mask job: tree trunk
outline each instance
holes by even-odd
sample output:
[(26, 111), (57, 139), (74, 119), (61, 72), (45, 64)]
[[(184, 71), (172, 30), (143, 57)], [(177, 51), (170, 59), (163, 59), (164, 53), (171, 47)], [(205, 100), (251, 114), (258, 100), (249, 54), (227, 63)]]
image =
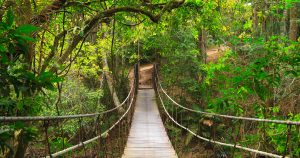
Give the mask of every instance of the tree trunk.
[(283, 11), (283, 16), (281, 22), (281, 26), (280, 31), (281, 29), (281, 34), (282, 36), (286, 36), (287, 34), (287, 27), (286, 23), (287, 23), (288, 12), (286, 7), (286, 3), (285, 6), (285, 7)]
[(201, 53), (201, 57), (203, 62), (206, 63), (207, 63), (207, 59), (206, 48), (206, 33), (205, 29), (201, 29), (198, 36), (199, 46)]
[[(206, 46), (206, 32), (204, 28), (203, 27), (200, 31), (199, 29), (198, 38), (198, 48), (200, 49), (200, 53), (198, 58), (204, 63), (206, 64), (207, 62)], [(199, 75), (199, 82), (201, 83), (205, 80), (206, 74), (204, 73), (202, 73), (200, 77)]]
[[(15, 21), (18, 26), (30, 23), (30, 18), (31, 20), (32, 14), (31, 4), (30, 0), (21, 0), (17, 2), (17, 5), (19, 6), (15, 6), (14, 10), (16, 16)], [(16, 141), (14, 145), (15, 146), (14, 157), (15, 158), (22, 158), (24, 157), (29, 143), (28, 136), (27, 132), (23, 129), (19, 129), (21, 130), (15, 131), (15, 137)], [(33, 58), (35, 51), (35, 47), (34, 43), (28, 42), (27, 41), (27, 46), (28, 52), (25, 53), (24, 59), (27, 65), (26, 68), (27, 70), (31, 71), (32, 67)], [(29, 89), (24, 92), (22, 92), (24, 97), (31, 97), (35, 94)], [(26, 116), (29, 111), (28, 111), (23, 113), (21, 114)], [(30, 126), (30, 124), (26, 123), (25, 124), (26, 126)]]
[(296, 3), (293, 3), (293, 5), (290, 9), (290, 29), (289, 34), (290, 40), (297, 41), (298, 33), (297, 16), (297, 12), (298, 12), (297, 10), (298, 6), (297, 8), (298, 3), (294, 2)]
[[(107, 56), (108, 55), (104, 54), (102, 63), (103, 64), (103, 68), (104, 70), (103, 74), (105, 77), (108, 84), (108, 85), (111, 95), (113, 99), (114, 104), (116, 107), (120, 105), (120, 102), (116, 92), (113, 85), (113, 80), (111, 74), (110, 74), (107, 60)], [(118, 112), (121, 113), (123, 113), (125, 111), (123, 107), (119, 107), (121, 108), (118, 108)]]
[(258, 30), (258, 12), (256, 11), (258, 11), (257, 7), (257, 3), (256, 5), (254, 1), (253, 4), (254, 2), (253, 9), (253, 21), (252, 19), (253, 25), (253, 32), (254, 36), (257, 36), (259, 31)]
[(264, 39), (268, 39), (269, 35), (268, 37), (269, 31), (267, 27), (268, 24), (267, 24), (269, 16), (267, 3), (264, 3), (264, 8), (262, 12), (263, 19), (262, 22), (262, 30), (261, 34), (266, 38)]
[(25, 156), (26, 150), (28, 146), (29, 142), (27, 137), (29, 136), (26, 136), (26, 133), (23, 129), (19, 131), (15, 131), (19, 133), (16, 134), (16, 140), (17, 138), (16, 145), (17, 147), (15, 153), (14, 158), (23, 158)]

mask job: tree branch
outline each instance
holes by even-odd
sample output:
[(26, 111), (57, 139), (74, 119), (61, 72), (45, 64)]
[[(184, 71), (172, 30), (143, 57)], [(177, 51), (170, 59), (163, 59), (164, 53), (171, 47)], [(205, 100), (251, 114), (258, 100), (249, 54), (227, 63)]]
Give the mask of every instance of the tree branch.
[(55, 37), (53, 44), (52, 49), (50, 53), (45, 60), (45, 61), (41, 69), (41, 72), (45, 71), (45, 70), (49, 64), (52, 58), (54, 57), (55, 53), (56, 51), (57, 53), (58, 43), (59, 45), (59, 40), (67, 34), (67, 31), (64, 31), (62, 32)]
[(48, 21), (49, 21), (49, 17), (54, 13), (62, 8), (63, 8), (63, 7), (66, 2), (66, 0), (54, 0), (52, 4), (50, 5), (49, 5), (42, 10), (39, 15), (33, 17), (30, 22), (33, 25), (38, 26)]
[[(121, 12), (130, 12), (142, 14), (146, 16), (152, 21), (156, 23), (158, 23), (162, 16), (166, 11), (171, 11), (171, 10), (179, 7), (183, 4), (185, 0), (182, 0), (178, 1), (173, 1), (166, 4), (163, 8), (160, 13), (156, 15), (150, 11), (141, 9), (142, 8), (126, 7), (110, 8), (98, 14), (85, 22), (85, 26), (86, 26), (83, 31), (83, 37), (82, 34), (78, 34), (74, 36), (71, 43), (65, 51), (58, 61), (58, 64), (63, 64), (69, 56), (86, 34), (88, 34), (98, 23), (103, 22), (107, 22), (108, 19), (116, 14), (116, 13)], [(54, 71), (57, 68), (52, 67), (50, 71)]]

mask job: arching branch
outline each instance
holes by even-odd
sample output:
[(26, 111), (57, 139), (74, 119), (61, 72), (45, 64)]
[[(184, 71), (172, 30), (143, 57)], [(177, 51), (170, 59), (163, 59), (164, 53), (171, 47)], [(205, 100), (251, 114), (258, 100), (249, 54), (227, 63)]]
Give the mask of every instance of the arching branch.
[(51, 3), (52, 4), (46, 7), (41, 11), (39, 15), (35, 16), (31, 19), (30, 23), (36, 26), (38, 26), (48, 21), (49, 21), (50, 16), (57, 11), (61, 10), (66, 2), (68, 0), (55, 0)]
[(136, 26), (141, 24), (147, 19), (144, 19), (136, 23), (126, 23), (121, 21), (117, 21), (123, 25), (128, 26)]
[[(132, 7), (123, 7), (111, 8), (104, 11), (98, 14), (85, 22), (85, 26), (86, 26), (83, 31), (83, 37), (80, 33), (74, 36), (70, 44), (58, 61), (58, 64), (63, 64), (71, 53), (75, 49), (79, 42), (83, 39), (84, 35), (88, 34), (95, 26), (101, 22), (107, 22), (107, 20), (119, 12), (129, 12), (138, 13), (146, 16), (152, 21), (156, 23), (158, 23), (164, 13), (173, 9), (180, 7), (184, 2), (184, 0), (180, 0), (182, 1), (173, 1), (168, 3), (161, 9), (160, 13), (156, 15), (150, 11), (145, 9)], [(57, 68), (52, 67), (54, 68), (51, 68), (51, 71), (53, 71)]]

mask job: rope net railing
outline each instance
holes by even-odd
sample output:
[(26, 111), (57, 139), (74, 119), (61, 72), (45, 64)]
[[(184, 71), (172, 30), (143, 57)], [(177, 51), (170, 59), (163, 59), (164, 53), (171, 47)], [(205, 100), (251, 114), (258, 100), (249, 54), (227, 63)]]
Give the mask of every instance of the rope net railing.
[(130, 102), (129, 106), (124, 114), (111, 126), (105, 131), (99, 135), (95, 137), (90, 139), (83, 142), (81, 142), (78, 144), (70, 147), (61, 151), (54, 153), (49, 156), (45, 157), (47, 158), (60, 156), (70, 151), (71, 151), (88, 144), (101, 138), (102, 137), (106, 136), (106, 135), (120, 123), (120, 121), (122, 121), (129, 112), (131, 110), (133, 102), (135, 95), (134, 95), (135, 93), (134, 92)]
[(133, 91), (134, 85), (131, 85), (130, 91), (129, 92), (127, 96), (120, 105), (114, 107), (114, 108), (98, 113), (83, 114), (71, 115), (50, 116), (0, 116), (0, 121), (5, 122), (26, 121), (45, 121), (58, 120), (71, 119), (75, 119), (87, 117), (94, 117), (98, 116), (115, 111), (116, 110), (123, 106), (128, 100)]
[[(299, 127), (300, 123), (300, 122), (293, 121), (287, 120), (278, 120), (262, 119), (258, 118), (242, 117), (237, 116), (225, 115), (194, 110), (181, 105), (169, 96), (163, 88), (159, 80), (159, 77), (157, 71), (157, 67), (158, 66), (154, 65), (153, 78), (153, 84), (156, 90), (156, 91), (164, 112), (171, 121), (176, 125), (185, 130), (194, 136), (204, 141), (211, 143), (242, 150), (250, 152), (255, 154), (271, 157), (278, 158), (289, 157), (287, 153), (287, 147), (290, 140), (291, 130), (291, 126), (295, 126)], [(173, 113), (173, 108), (171, 115), (168, 111), (161, 95), (161, 91), (165, 96), (169, 100), (178, 107), (187, 111), (200, 114), (214, 116), (222, 118), (230, 119), (240, 121), (244, 121), (259, 122), (266, 123), (283, 124), (287, 125), (288, 132), (287, 132), (285, 148), (285, 154), (283, 155), (276, 154), (247, 147), (241, 145), (237, 143), (237, 140), (235, 140), (234, 144), (222, 142), (220, 141), (214, 140), (214, 138), (207, 138), (203, 136), (201, 136), (192, 130), (182, 124), (182, 119), (181, 117), (181, 122), (180, 124), (177, 120), (177, 108), (176, 110), (176, 114)]]
[[(71, 115), (49, 116), (0, 116), (0, 122), (2, 127), (9, 125), (12, 125), (24, 122), (25, 125), (29, 127), (33, 126), (40, 130), (41, 134), (35, 137), (28, 145), (29, 146), (26, 152), (26, 155), (32, 157), (47, 157), (47, 158), (63, 156), (72, 157), (84, 154), (85, 157), (119, 157), (122, 155), (125, 145), (131, 122), (133, 113), (133, 106), (137, 91), (138, 85), (138, 64), (135, 64), (134, 69), (134, 77), (133, 82), (127, 95), (123, 102), (111, 109), (96, 113)], [(68, 125), (67, 121), (71, 121), (71, 119), (75, 129), (75, 132), (72, 137), (66, 137), (63, 128)], [(9, 130), (2, 130), (0, 127), (0, 134), (6, 133), (14, 133), (17, 131)], [(15, 152), (11, 146), (9, 151), (0, 152), (0, 157), (10, 152)], [(63, 139), (60, 143), (55, 145), (51, 141), (57, 139)], [(11, 141), (5, 142), (7, 146), (17, 141), (13, 137)], [(125, 109), (122, 115), (118, 109), (122, 107)], [(111, 115), (112, 112), (117, 112), (116, 115)], [(41, 149), (40, 147), (45, 147)]]

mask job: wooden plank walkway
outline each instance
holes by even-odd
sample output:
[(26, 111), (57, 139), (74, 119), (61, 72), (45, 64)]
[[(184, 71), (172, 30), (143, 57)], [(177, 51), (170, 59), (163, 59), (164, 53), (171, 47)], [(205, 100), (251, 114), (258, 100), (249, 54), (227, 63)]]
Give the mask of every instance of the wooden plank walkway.
[(123, 156), (121, 158), (176, 158), (178, 157), (168, 137), (161, 119), (159, 113), (155, 98), (155, 93), (153, 89), (144, 89), (138, 91), (135, 113), (134, 112), (133, 120), (129, 135)]

